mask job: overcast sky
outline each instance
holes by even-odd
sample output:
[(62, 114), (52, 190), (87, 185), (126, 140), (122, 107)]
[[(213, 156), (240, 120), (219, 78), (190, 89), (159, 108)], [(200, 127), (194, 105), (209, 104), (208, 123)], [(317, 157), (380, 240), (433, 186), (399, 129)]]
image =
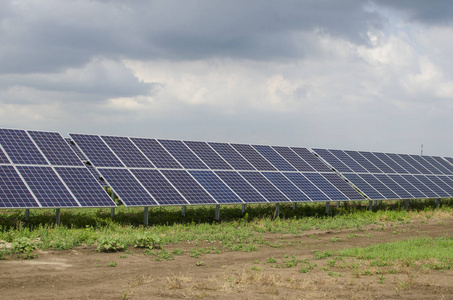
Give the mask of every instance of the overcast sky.
[(453, 156), (453, 1), (385, 1), (321, 0), (303, 1), (168, 1), (68, 1), (54, 0), (18, 1), (0, 0), (0, 127), (26, 129), (59, 131), (65, 136), (69, 133), (90, 133), (160, 138), (264, 144), (407, 153), (419, 154), (422, 143), (426, 155)]

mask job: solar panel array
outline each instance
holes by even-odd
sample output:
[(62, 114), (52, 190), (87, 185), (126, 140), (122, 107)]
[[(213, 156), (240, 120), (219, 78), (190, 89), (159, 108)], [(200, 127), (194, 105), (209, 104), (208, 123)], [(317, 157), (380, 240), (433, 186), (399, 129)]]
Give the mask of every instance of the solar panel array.
[(361, 151), (351, 151), (320, 149), (313, 149), (325, 162), (338, 172), (371, 200), (406, 199), (441, 198), (448, 198), (453, 197), (453, 159), (433, 156), (427, 156), (403, 154), (369, 152)]
[(255, 145), (140, 138), (118, 137), (95, 135), (70, 134), (72, 139), (126, 206), (191, 205), (209, 204), (268, 203), (358, 200), (366, 199), (310, 151), (304, 148), (278, 147)]
[(80, 159), (58, 132), (51, 132), (30, 131), (11, 129), (0, 129), (0, 208), (56, 208), (91, 207), (112, 207), (116, 205), (91, 174)]

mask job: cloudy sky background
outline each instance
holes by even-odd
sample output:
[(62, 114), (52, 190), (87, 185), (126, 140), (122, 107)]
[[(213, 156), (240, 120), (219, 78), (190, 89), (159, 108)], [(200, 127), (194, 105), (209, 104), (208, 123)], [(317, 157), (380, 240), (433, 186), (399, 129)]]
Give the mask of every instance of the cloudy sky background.
[(422, 143), (425, 154), (453, 156), (453, 1), (354, 1), (350, 0), (306, 1), (87, 1), (44, 1), (2, 0), (0, 4), (0, 127), (58, 131), (65, 136), (69, 133), (91, 133), (196, 140), (250, 143), (408, 153), (419, 154)]

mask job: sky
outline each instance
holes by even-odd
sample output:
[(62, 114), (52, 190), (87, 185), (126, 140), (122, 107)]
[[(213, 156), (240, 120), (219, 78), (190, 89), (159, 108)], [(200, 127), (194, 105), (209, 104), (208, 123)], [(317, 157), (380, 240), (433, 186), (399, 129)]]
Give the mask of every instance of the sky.
[(84, 133), (174, 139), (194, 140), (420, 154), (422, 144), (424, 155), (453, 156), (453, 38), (453, 1), (398, 0), (366, 1), (352, 0), (252, 1), (222, 0), (178, 1), (38, 0), (0, 0), (0, 127), (37, 130), (58, 131), (65, 137), (69, 133)]

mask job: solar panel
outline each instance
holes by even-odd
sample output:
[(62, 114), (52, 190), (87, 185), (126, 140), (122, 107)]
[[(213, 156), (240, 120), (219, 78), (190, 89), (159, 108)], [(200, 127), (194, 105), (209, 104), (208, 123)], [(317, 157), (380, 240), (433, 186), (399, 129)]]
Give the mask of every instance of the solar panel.
[(426, 157), (421, 156), (417, 155), (409, 155), (410, 157), (416, 161), (431, 173), (434, 174), (442, 174), (442, 172), (441, 172), (425, 159)]
[(154, 167), (150, 162), (131, 141), (127, 137), (105, 136), (100, 136), (104, 141), (123, 163), (126, 167), (147, 168), (152, 168)]
[(216, 175), (224, 181), (243, 201), (247, 203), (264, 203), (269, 202), (259, 193), (242, 177), (236, 172), (228, 171), (215, 171)]
[(103, 180), (101, 180), (102, 176), (101, 175), (93, 165), (89, 164), (85, 164), (85, 166), (87, 169), (91, 174), (97, 181), (101, 186), (105, 187), (110, 186)]
[(360, 174), (358, 175), (368, 183), (381, 194), (388, 199), (400, 199), (397, 194), (384, 184), (380, 181), (372, 174)]
[(374, 200), (382, 200), (387, 199), (386, 197), (381, 194), (366, 181), (357, 174), (353, 174), (349, 173), (350, 174), (343, 174), (350, 182), (366, 195), (369, 199)]
[(311, 166), (317, 171), (322, 172), (332, 172), (334, 171), (323, 162), (313, 153), (308, 150), (309, 149), (296, 147), (291, 147), (292, 150), (306, 162)]
[(275, 171), (276, 169), (262, 156), (250, 145), (242, 144), (232, 144), (230, 145), (234, 148), (247, 160), (258, 170), (268, 170)]
[[(420, 174), (420, 172), (403, 159), (397, 154), (391, 153), (386, 153), (390, 158), (403, 168), (410, 174)], [(398, 173), (402, 173), (404, 172), (400, 172)]]
[(411, 194), (413, 197), (418, 198), (428, 198), (425, 194), (413, 185), (403, 177), (401, 175), (397, 174), (389, 174), (388, 176), (394, 181)]
[(439, 176), (440, 179), (444, 181), (444, 182), (452, 188), (453, 188), (453, 177), (451, 176), (445, 175), (443, 176)]
[(314, 171), (316, 170), (301, 158), (292, 150), (288, 147), (277, 146), (273, 146), (274, 151), (275, 150), (299, 171), (305, 171), (307, 172)]
[(386, 186), (394, 192), (399, 198), (404, 199), (408, 199), (415, 198), (411, 194), (402, 187), (392, 179), (392, 178), (385, 174), (374, 174), (374, 176)]
[(184, 141), (185, 144), (205, 163), (210, 169), (219, 170), (231, 170), (232, 168), (224, 159), (211, 148), (208, 144), (204, 142)]
[(211, 171), (197, 171), (189, 171), (192, 176), (197, 180), (199, 184), (205, 188), (209, 193), (211, 195), (215, 198), (217, 202), (222, 204), (243, 203), (243, 201), (223, 182)]
[(335, 169), (340, 172), (352, 172), (354, 171), (350, 168), (326, 149), (313, 149), (316, 153), (326, 161)]
[(162, 170), (163, 175), (169, 180), (176, 189), (186, 198), (189, 203), (194, 204), (218, 204), (190, 175), (187, 171), (183, 170)]
[(69, 134), (77, 145), (89, 159), (92, 164), (97, 167), (124, 167), (123, 165), (115, 155), (103, 141), (99, 136), (95, 135), (73, 134)]
[(33, 196), (16, 171), (13, 166), (1, 165), (0, 168), (0, 208), (38, 208), (39, 206), (38, 202), (34, 198)]
[(233, 147), (226, 143), (219, 143), (209, 142), (208, 144), (220, 155), (236, 170), (255, 170), (255, 168), (236, 151)]
[[(453, 175), (453, 165), (452, 165), (447, 161), (444, 158), (436, 156), (430, 156), (431, 158), (444, 167)], [(445, 173), (448, 174), (450, 173)]]
[(0, 164), (10, 164), (10, 163), (6, 155), (0, 147)]
[(132, 169), (130, 170), (160, 205), (185, 205), (189, 204), (168, 181), (158, 170), (142, 169)]
[(180, 164), (168, 153), (168, 151), (163, 148), (155, 139), (137, 138), (131, 138), (132, 141), (157, 168), (161, 168), (180, 169), (182, 168)]
[(29, 166), (18, 166), (17, 168), (19, 172), (40, 203), (42, 207), (48, 208), (69, 207), (80, 207), (77, 202), (65, 186), (51, 167)]
[(450, 187), (450, 185), (446, 184), (443, 180), (438, 177), (440, 176), (432, 175), (426, 175), (426, 177), (434, 183), (440, 188), (444, 191), (446, 192), (449, 197), (453, 197), (453, 188)]
[(257, 145), (252, 145), (255, 149), (256, 150), (263, 156), (276, 168), (280, 171), (296, 171), (296, 169), (290, 164), (281, 156), (273, 149), (269, 146)]
[(240, 174), (259, 192), (270, 202), (288, 202), (289, 200), (285, 195), (270, 182), (259, 172), (241, 171)]
[(440, 196), (432, 190), (426, 185), (418, 179), (413, 175), (407, 174), (403, 174), (402, 177), (412, 184), (415, 187), (419, 190), (429, 198), (437, 198)]
[(444, 157), (444, 159), (448, 161), (452, 166), (453, 164), (453, 158), (449, 157)]
[(351, 200), (365, 200), (365, 197), (362, 195), (344, 180), (334, 173), (322, 173), (321, 175), (325, 178), (346, 196)]
[(328, 151), (332, 154), (338, 159), (346, 165), (354, 172), (360, 172), (367, 173), (368, 171), (364, 168), (347, 154), (344, 151), (340, 150), (335, 150), (329, 149)]
[(290, 200), (294, 202), (298, 202), (302, 201), (304, 202), (311, 200), (301, 191), (288, 179), (281, 173), (277, 172), (263, 172), (262, 174), (287, 196)]
[(442, 189), (425, 175), (414, 175), (414, 177), (415, 177), (440, 197), (449, 197), (449, 194)]
[(286, 177), (296, 186), (302, 191), (309, 197), (311, 201), (330, 201), (331, 199), (325, 194), (320, 190), (304, 176), (300, 173), (283, 173), (285, 177)]
[(167, 150), (171, 153), (171, 154), (184, 168), (191, 169), (209, 169), (182, 141), (172, 140), (159, 140), (160, 144)]
[(425, 174), (431, 174), (431, 172), (420, 164), (409, 155), (407, 154), (398, 154), (398, 155), (414, 168), (420, 172), (418, 173)]
[(88, 161), (88, 159), (83, 153), (77, 145), (73, 142), (71, 138), (64, 138), (66, 142), (74, 152), (77, 156), (82, 162)]
[(333, 185), (322, 176), (321, 174), (317, 173), (303, 173), (304, 176), (308, 179), (327, 195), (330, 199), (334, 200), (339, 201), (349, 200), (346, 196)]
[(363, 156), (371, 163), (384, 173), (394, 173), (396, 172), (381, 160), (373, 153), (372, 152), (368, 152), (360, 151), (359, 153)]
[(103, 188), (98, 183), (86, 168), (62, 167), (55, 167), (54, 169), (75, 197), (82, 207), (115, 207), (116, 205)]
[(127, 169), (120, 169), (100, 168), (99, 170), (102, 175), (118, 196), (123, 203), (127, 206), (154, 206), (159, 205), (137, 180)]
[(0, 129), (0, 144), (13, 163), (18, 164), (44, 165), (48, 165), (46, 160), (38, 149), (28, 135), (24, 130), (4, 129)]
[(356, 151), (345, 151), (346, 153), (362, 166), (369, 172), (372, 173), (381, 173), (383, 172), (379, 169), (366, 158), (362, 155), (362, 152)]
[(394, 171), (390, 173), (397, 173), (402, 174), (407, 173), (409, 172), (402, 167), (386, 154), (384, 153), (373, 152), (373, 154), (377, 157)]
[(81, 166), (83, 165), (81, 161), (64, 140), (60, 133), (53, 132), (27, 131), (42, 152), (48, 160), (52, 165), (73, 166)]
[[(428, 162), (436, 168), (441, 172), (441, 174), (449, 175), (453, 175), (453, 173), (451, 170), (441, 163), (434, 157), (430, 156), (422, 156), (422, 158)], [(441, 159), (440, 156), (439, 158)]]

